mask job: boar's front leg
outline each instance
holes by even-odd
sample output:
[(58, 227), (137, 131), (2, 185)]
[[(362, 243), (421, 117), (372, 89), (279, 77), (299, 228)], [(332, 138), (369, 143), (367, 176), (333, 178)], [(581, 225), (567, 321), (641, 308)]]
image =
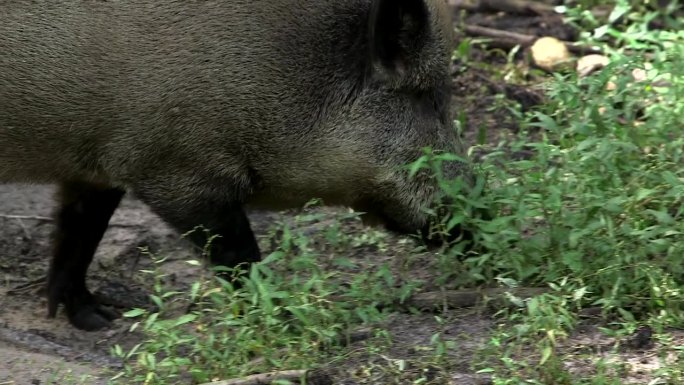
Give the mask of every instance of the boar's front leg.
[(124, 194), (123, 190), (115, 188), (105, 187), (83, 182), (68, 182), (61, 184), (59, 191), (60, 206), (56, 215), (57, 227), (54, 239), (54, 253), (48, 277), (48, 313), (50, 317), (55, 317), (59, 303), (63, 303), (70, 323), (77, 328), (90, 331), (100, 329), (109, 325), (111, 320), (117, 317), (116, 313), (101, 306), (87, 288), (86, 281), (86, 273), (99, 243), (108, 225), (110, 218)]
[[(257, 242), (241, 202), (231, 201), (225, 197), (218, 198), (213, 196), (209, 197), (203, 194), (179, 196), (177, 190), (165, 190), (160, 197), (157, 191), (136, 191), (136, 195), (149, 205), (155, 213), (182, 233), (190, 232), (188, 237), (195, 245), (201, 249), (207, 245), (208, 239), (207, 235), (199, 226), (209, 231), (212, 236), (218, 236), (211, 240), (209, 252), (209, 259), (212, 265), (232, 268), (244, 263), (258, 262), (261, 258)], [(163, 196), (170, 191), (173, 196)]]

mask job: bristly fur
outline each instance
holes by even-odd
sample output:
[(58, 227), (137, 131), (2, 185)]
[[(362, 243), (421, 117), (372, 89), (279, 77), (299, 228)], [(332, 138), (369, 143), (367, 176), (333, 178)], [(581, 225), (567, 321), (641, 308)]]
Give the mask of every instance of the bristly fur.
[[(54, 315), (60, 302), (75, 327), (90, 330), (106, 326), (113, 316), (93, 299), (85, 284), (86, 271), (109, 218), (124, 191), (130, 191), (183, 233), (201, 224), (218, 234), (211, 251), (213, 263), (230, 266), (260, 260), (259, 250), (244, 210), (245, 205), (275, 208), (298, 206), (317, 196), (325, 202), (364, 209), (398, 231), (415, 233), (429, 224), (425, 210), (438, 192), (434, 180), (423, 176), (409, 178), (403, 166), (417, 159), (423, 147), (461, 152), (448, 110), (449, 63), (453, 40), (449, 11), (444, 0), (229, 0), (204, 1), (168, 0), (121, 0), (116, 2), (0, 0), (0, 141), (0, 182), (59, 183), (62, 187), (54, 256), (49, 281), (50, 315)], [(466, 172), (456, 163), (445, 170), (447, 177)], [(205, 239), (199, 235), (195, 240), (201, 246)]]

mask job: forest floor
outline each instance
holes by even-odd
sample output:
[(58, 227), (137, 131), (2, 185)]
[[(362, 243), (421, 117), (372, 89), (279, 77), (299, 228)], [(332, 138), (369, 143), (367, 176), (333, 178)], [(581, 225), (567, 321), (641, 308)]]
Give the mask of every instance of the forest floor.
[[(121, 368), (121, 363), (109, 353), (115, 343), (129, 349), (139, 341), (139, 335), (128, 331), (132, 321), (119, 318), (109, 330), (85, 333), (72, 328), (61, 313), (54, 319), (48, 319), (42, 281), (46, 273), (50, 257), (50, 237), (55, 225), (49, 218), (54, 208), (53, 186), (1, 185), (0, 190), (0, 385), (27, 385), (72, 383), (105, 384), (112, 373)], [(384, 327), (392, 337), (392, 345), (383, 358), (363, 356), (363, 344), (359, 344), (360, 351), (343, 364), (335, 378), (335, 384), (390, 384), (383, 373), (402, 360), (416, 371), (430, 370), (429, 364), (421, 365), (422, 347), (430, 345), (431, 337), (439, 332), (455, 343), (456, 348), (449, 351), (450, 379), (444, 383), (463, 385), (488, 384), (490, 380), (486, 373), (477, 373), (475, 367), (498, 322), (490, 308), (478, 307), (466, 309), (450, 309), (440, 314), (440, 323), (429, 313), (397, 313), (390, 316)], [(151, 289), (148, 280), (138, 271), (151, 268), (152, 261), (138, 249), (145, 246), (168, 259), (160, 267), (172, 277), (172, 288), (184, 290), (202, 273), (203, 267), (190, 267), (184, 262), (192, 257), (192, 251), (180, 237), (140, 202), (129, 196), (116, 212), (89, 271), (89, 283), (94, 290), (121, 299), (121, 309), (145, 304)], [(544, 95), (537, 86), (538, 81), (512, 83), (501, 78), (505, 66), (529, 66), (523, 53), (509, 61), (504, 51), (475, 49), (467, 66), (457, 59), (453, 65), (453, 109), (467, 118), (463, 133), (468, 144), (479, 142), (494, 144), (518, 131), (516, 119), (501, 102), (502, 98), (519, 103), (523, 109), (543, 102)], [(655, 345), (641, 346), (616, 352), (610, 348), (617, 342), (599, 332), (600, 323), (587, 320), (560, 348), (577, 352), (577, 361), (565, 363), (572, 370), (583, 371), (588, 355), (602, 355), (612, 361), (625, 363), (624, 383), (647, 384), (660, 362)], [(554, 36), (571, 42), (577, 33), (561, 22), (560, 16), (512, 14), (504, 12), (467, 12), (460, 22), (539, 36)], [(434, 270), (429, 251), (416, 255), (410, 239), (384, 233), (382, 237), (385, 246), (377, 248), (362, 247), (352, 252), (352, 257), (364, 261), (370, 266), (394, 260), (409, 261), (411, 273), (429, 282)], [(251, 211), (250, 218), (265, 254), (270, 250), (274, 223), (291, 220), (296, 211), (273, 213)], [(362, 234), (370, 230), (353, 221), (341, 225), (341, 231)], [(318, 209), (332, 217), (345, 209)], [(317, 224), (305, 224), (315, 236)], [(392, 383), (412, 383), (407, 376)]]

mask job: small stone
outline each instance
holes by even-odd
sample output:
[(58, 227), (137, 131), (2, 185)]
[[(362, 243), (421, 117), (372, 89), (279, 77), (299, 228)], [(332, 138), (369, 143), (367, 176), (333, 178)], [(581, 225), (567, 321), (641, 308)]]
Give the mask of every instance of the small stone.
[(591, 54), (581, 57), (577, 62), (576, 69), (579, 76), (581, 77), (585, 77), (603, 68), (609, 64), (610, 60), (606, 56), (598, 54)]
[(632, 78), (637, 82), (641, 82), (647, 80), (648, 75), (647, 74), (646, 70), (638, 68), (633, 70), (632, 71)]
[(562, 68), (568, 65), (571, 60), (571, 56), (569, 51), (565, 44), (559, 40), (553, 37), (543, 37), (536, 40), (536, 41), (531, 48), (531, 52), (534, 63), (539, 67), (547, 71), (554, 71)]

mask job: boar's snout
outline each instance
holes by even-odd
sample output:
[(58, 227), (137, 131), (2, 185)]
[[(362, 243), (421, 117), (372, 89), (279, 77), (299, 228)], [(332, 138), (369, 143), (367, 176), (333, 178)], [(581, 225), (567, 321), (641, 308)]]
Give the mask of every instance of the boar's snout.
[(473, 233), (471, 229), (461, 224), (455, 226), (445, 233), (439, 230), (440, 224), (448, 214), (446, 207), (450, 206), (443, 203), (433, 216), (422, 210), (418, 212), (405, 207), (400, 211), (397, 206), (368, 201), (359, 203), (352, 207), (357, 211), (362, 212), (361, 218), (363, 223), (370, 226), (381, 226), (394, 233), (412, 235), (418, 235), (427, 246), (433, 247), (442, 245), (446, 242), (448, 243), (464, 241), (468, 242), (473, 240)]
[[(463, 224), (457, 224), (450, 229), (445, 231), (440, 231), (438, 223), (443, 222), (442, 216), (429, 218), (432, 219), (420, 229), (420, 236), (424, 243), (429, 246), (442, 246), (445, 242), (450, 244), (456, 242), (471, 242), (473, 239), (473, 230)], [(446, 216), (448, 214), (444, 213), (442, 215)]]
[[(365, 225), (380, 225), (392, 232), (411, 235), (419, 235), (427, 246), (439, 246), (445, 243), (464, 242), (472, 244), (475, 238), (474, 234), (477, 230), (476, 220), (491, 220), (492, 216), (488, 209), (473, 207), (464, 207), (460, 204), (455, 204), (454, 199), (444, 192), (439, 190), (432, 178), (408, 178), (396, 183), (391, 187), (376, 189), (373, 198), (360, 201), (351, 206), (357, 211), (363, 212), (361, 218)], [(446, 165), (444, 172), (445, 176), (452, 178), (459, 175), (465, 179), (463, 186), (467, 191), (462, 192), (470, 195), (474, 192), (472, 188), (474, 176), (471, 169), (457, 163)], [(446, 226), (455, 215), (465, 215), (464, 222), (456, 225), (447, 230)]]

